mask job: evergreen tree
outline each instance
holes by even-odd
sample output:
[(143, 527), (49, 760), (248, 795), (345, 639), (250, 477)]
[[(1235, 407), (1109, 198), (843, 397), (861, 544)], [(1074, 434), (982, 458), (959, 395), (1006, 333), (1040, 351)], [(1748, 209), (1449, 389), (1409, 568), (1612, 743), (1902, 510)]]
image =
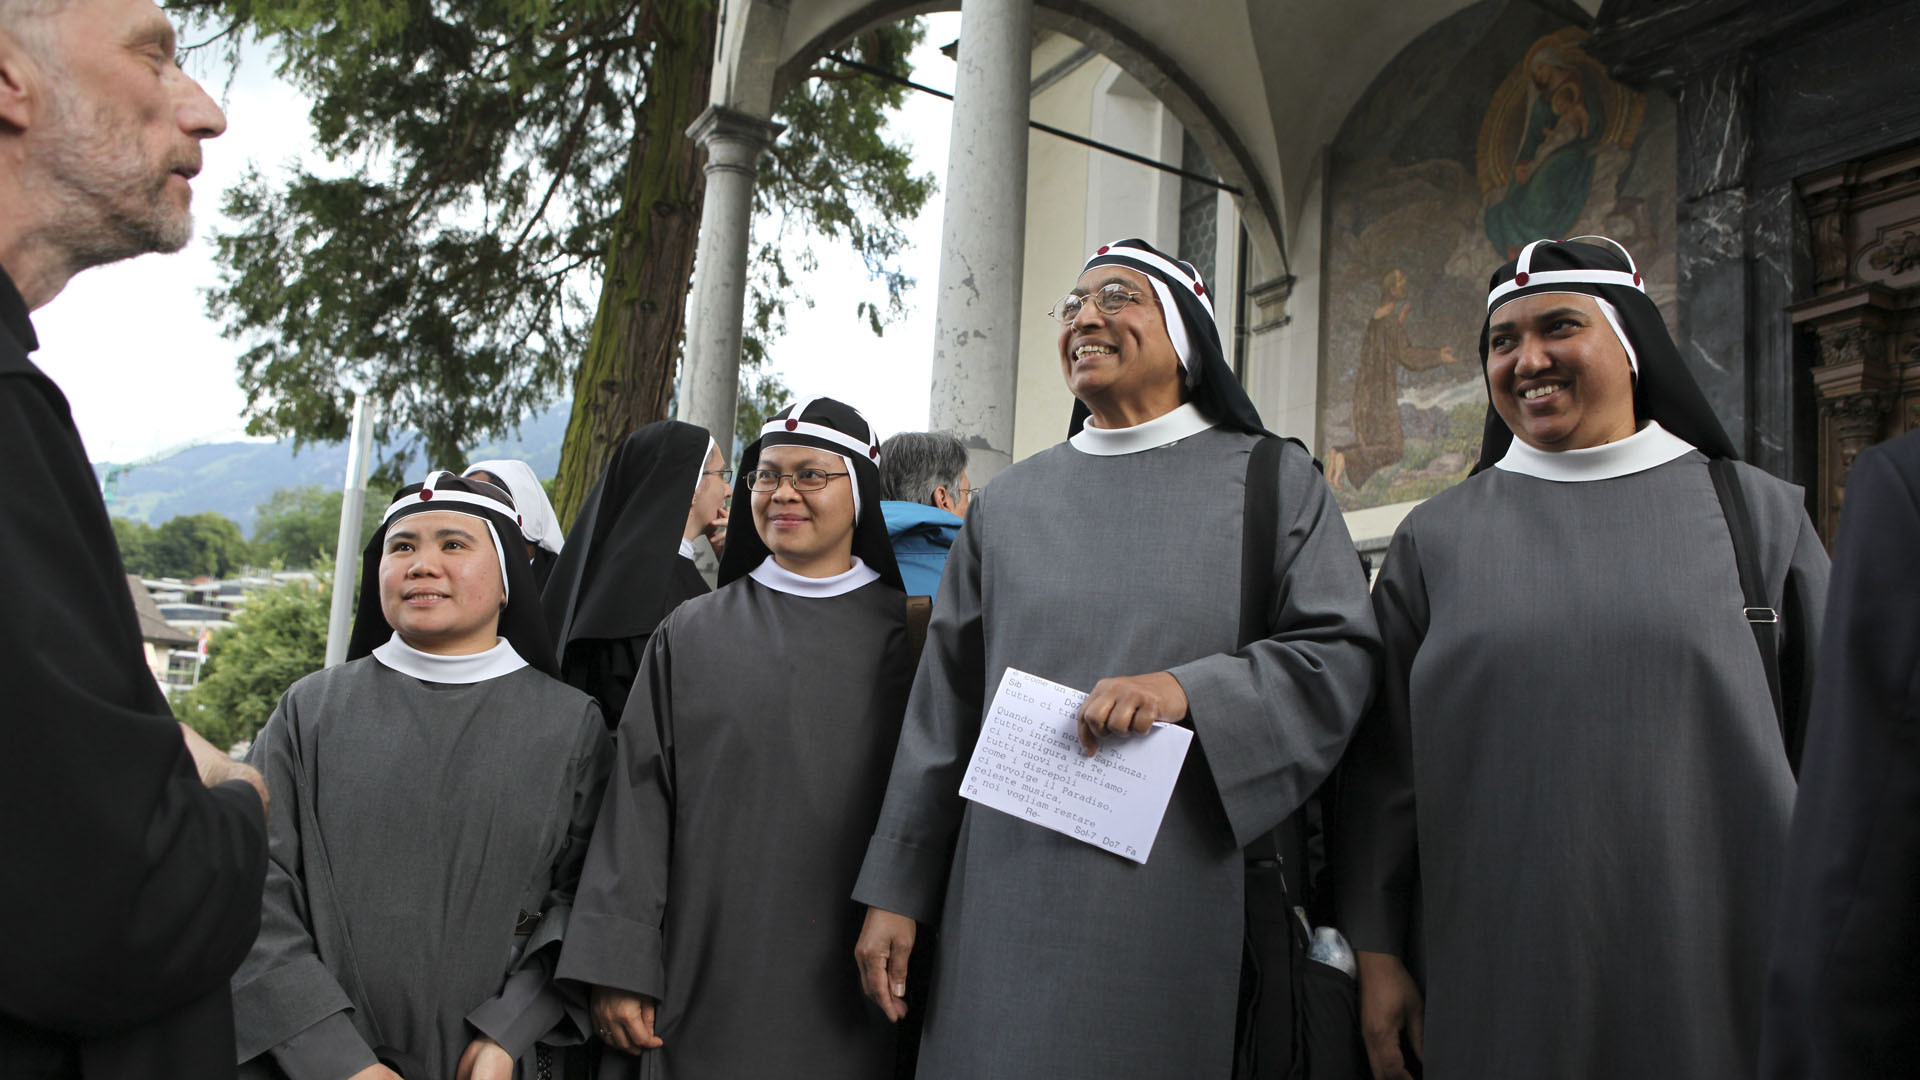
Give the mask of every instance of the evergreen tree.
[[(314, 129), (330, 164), (273, 186), (255, 173), (226, 195), (225, 209), (238, 231), (215, 238), (224, 272), (208, 303), (229, 334), (252, 342), (240, 361), (252, 432), (328, 442), (346, 437), (353, 383), (382, 401), (381, 442), (409, 429), (422, 432), (429, 461), (460, 461), (463, 448), (500, 433), (571, 386), (575, 405), (556, 484), (556, 505), (568, 522), (618, 441), (630, 429), (667, 414), (677, 364), (704, 186), (698, 153), (684, 132), (708, 101), (716, 17), (714, 0), (344, 0), (178, 0), (176, 6), (212, 25), (264, 34), (276, 48), (282, 74), (313, 95)], [(883, 288), (858, 311), (875, 330), (899, 309), (907, 279), (889, 266), (906, 241), (899, 225), (920, 209), (933, 185), (881, 131), (905, 90), (876, 80), (823, 70), (803, 77), (775, 117), (788, 127), (761, 168), (759, 203), (787, 239), (820, 235), (858, 250)], [(812, 258), (776, 237), (760, 239), (745, 359), (759, 362)], [(901, 73), (922, 31), (917, 21), (868, 32), (849, 47), (861, 60)], [(750, 370), (743, 384), (767, 396), (783, 391)]]

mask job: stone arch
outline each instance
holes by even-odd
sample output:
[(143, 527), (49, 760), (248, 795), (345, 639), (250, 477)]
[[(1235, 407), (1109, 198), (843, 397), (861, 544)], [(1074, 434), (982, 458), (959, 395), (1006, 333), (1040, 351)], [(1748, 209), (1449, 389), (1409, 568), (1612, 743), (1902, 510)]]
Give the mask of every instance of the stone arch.
[[(1119, 19), (1082, 0), (1035, 0), (1034, 25), (1076, 38), (1110, 60), (1157, 97), (1196, 140), (1225, 183), (1237, 188), (1236, 205), (1254, 248), (1266, 265), (1286, 264), (1284, 217), (1275, 191), (1281, 177), (1262, 174), (1248, 146), (1226, 119), (1224, 111), (1201, 90), (1196, 81), (1144, 36)], [(864, 3), (844, 3), (846, 10), (789, 50), (785, 40), (794, 4), (760, 0), (739, 0), (728, 8), (744, 18), (744, 26), (722, 29), (725, 72), (731, 107), (768, 117), (775, 105), (828, 51), (874, 26), (911, 16), (960, 9), (959, 0), (868, 0)]]

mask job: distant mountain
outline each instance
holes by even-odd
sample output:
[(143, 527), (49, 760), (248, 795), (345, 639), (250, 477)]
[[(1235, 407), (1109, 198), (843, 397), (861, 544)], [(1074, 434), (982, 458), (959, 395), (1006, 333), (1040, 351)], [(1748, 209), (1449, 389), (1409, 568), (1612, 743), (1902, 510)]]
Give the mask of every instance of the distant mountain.
[[(204, 445), (182, 450), (156, 462), (137, 465), (120, 476), (108, 513), (157, 525), (177, 515), (214, 511), (229, 517), (250, 537), (255, 510), (277, 490), (315, 484), (335, 491), (343, 484), (347, 453), (346, 444), (307, 445), (296, 455), (291, 441), (272, 443), (234, 442)], [(528, 418), (514, 439), (496, 441), (472, 450), (467, 461), (511, 457), (528, 462), (540, 477), (555, 474), (571, 407), (564, 403)], [(97, 482), (116, 463), (94, 462)], [(409, 473), (410, 478), (424, 472), (424, 466), (416, 463)], [(460, 466), (463, 462), (436, 465)]]

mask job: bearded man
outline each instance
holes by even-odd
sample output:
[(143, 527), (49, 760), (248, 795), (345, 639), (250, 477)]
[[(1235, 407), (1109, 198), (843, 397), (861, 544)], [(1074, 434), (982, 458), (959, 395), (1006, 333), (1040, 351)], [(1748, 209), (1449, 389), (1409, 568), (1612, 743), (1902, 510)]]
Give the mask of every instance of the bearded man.
[(174, 29), (150, 0), (0, 0), (0, 437), (0, 453), (8, 463), (5, 508), (0, 511), (0, 589), (10, 607), (0, 626), (0, 677), (9, 697), (0, 728), (0, 924), (9, 928), (7, 959), (0, 967), (0, 1074), (9, 1077), (232, 1077), (236, 1068), (228, 980), (256, 934), (266, 853), (265, 790), (259, 776), (177, 724), (145, 661), (138, 624), (104, 506), (63, 393), (27, 357), (38, 345), (28, 313), (46, 304), (81, 270), (153, 251), (179, 250), (190, 236), (190, 178), (200, 169), (200, 144), (226, 127), (219, 107), (176, 65)]

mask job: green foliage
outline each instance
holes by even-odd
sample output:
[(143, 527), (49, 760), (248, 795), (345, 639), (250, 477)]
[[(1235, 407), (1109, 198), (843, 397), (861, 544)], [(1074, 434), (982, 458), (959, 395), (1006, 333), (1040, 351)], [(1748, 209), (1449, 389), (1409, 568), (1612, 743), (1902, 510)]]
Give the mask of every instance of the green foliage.
[(250, 594), (244, 607), (233, 617), (233, 626), (214, 635), (199, 683), (174, 701), (176, 715), (215, 745), (223, 748), (254, 737), (270, 716), (283, 693), (297, 680), (323, 667), (330, 598), (330, 566), (325, 565), (316, 581), (297, 581)]
[[(222, 204), (236, 231), (214, 237), (223, 274), (207, 301), (228, 335), (249, 343), (239, 363), (251, 433), (324, 441), (344, 439), (354, 390), (372, 393), (384, 404), (377, 437), (384, 447), (409, 428), (422, 433), (429, 461), (460, 461), (463, 448), (500, 433), (565, 390), (588, 335), (626, 163), (634, 151), (666, 9), (711, 8), (711, 0), (429, 0), (176, 0), (174, 7), (204, 26), (267, 35), (276, 49), (281, 73), (307, 93), (326, 167), (300, 170), (281, 185), (250, 173)], [(874, 329), (899, 313), (907, 280), (888, 264), (906, 242), (897, 222), (917, 212), (933, 186), (880, 132), (902, 89), (835, 71), (802, 83), (779, 112), (789, 129), (764, 167), (760, 204), (788, 229), (853, 245), (883, 284), (884, 296), (861, 303), (859, 313)], [(757, 364), (796, 292), (777, 237), (761, 245), (746, 359)], [(864, 34), (854, 48), (866, 61), (904, 72), (906, 52), (922, 33), (917, 23)], [(661, 332), (681, 333), (677, 318)]]
[[(256, 560), (296, 569), (310, 568), (335, 557), (343, 493), (310, 484), (299, 488), (276, 490), (267, 502), (257, 506), (253, 549)], [(388, 500), (386, 489), (370, 485), (364, 504), (361, 532), (356, 551), (363, 549), (377, 527)]]
[[(778, 376), (761, 370), (742, 369), (741, 376), (741, 391), (736, 410), (735, 441), (739, 448), (757, 438), (760, 427), (791, 400), (791, 392)], [(730, 461), (737, 460), (738, 454), (736, 448), (726, 454)]]
[(113, 517), (110, 520), (120, 554), (123, 567), (128, 573), (143, 574), (149, 563), (149, 553), (156, 529), (147, 522), (129, 518)]
[(126, 571), (148, 577), (169, 577), (187, 579), (204, 576), (218, 578), (233, 576), (251, 561), (251, 549), (235, 522), (212, 511), (174, 517), (156, 528), (130, 519), (111, 519)]

